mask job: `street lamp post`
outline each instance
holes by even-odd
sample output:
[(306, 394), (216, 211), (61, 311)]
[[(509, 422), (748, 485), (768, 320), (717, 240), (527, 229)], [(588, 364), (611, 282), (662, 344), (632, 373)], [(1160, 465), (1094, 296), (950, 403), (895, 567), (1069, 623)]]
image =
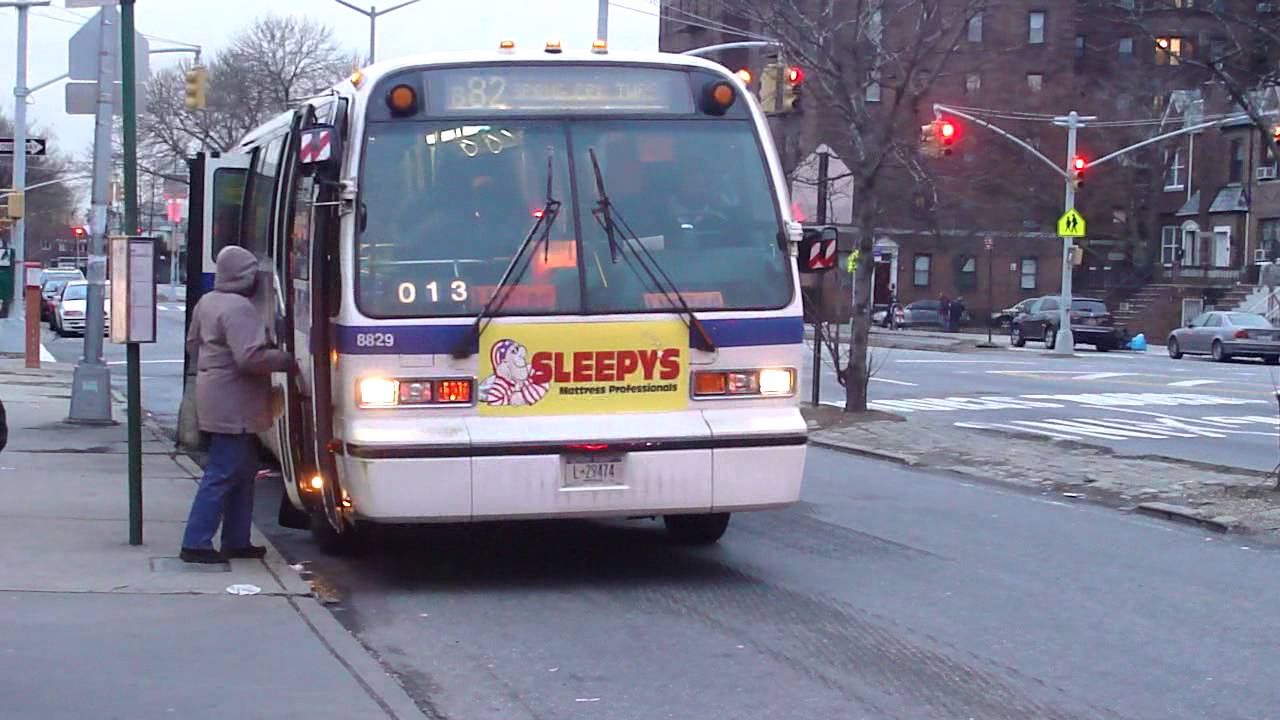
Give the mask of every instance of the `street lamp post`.
[(376, 45), (376, 22), (378, 17), (415, 3), (420, 0), (407, 0), (384, 10), (377, 10), (376, 6), (372, 6), (367, 10), (344, 0), (334, 0), (338, 3), (367, 17), (370, 23), (368, 64), (372, 64), (376, 59), (375, 49)]
[[(30, 7), (47, 6), (51, 4), (51, 0), (0, 0), (0, 7), (14, 7), (18, 12), (16, 74), (14, 89), (15, 106), (14, 115), (14, 143), (12, 187), (21, 191), (26, 187), (26, 101), (29, 91), (26, 86), (27, 76), (28, 15)], [(11, 306), (11, 317), (21, 318), (24, 285), (19, 269), (25, 259), (25, 218), (16, 218), (12, 228), (13, 265), (15, 269), (14, 296)]]

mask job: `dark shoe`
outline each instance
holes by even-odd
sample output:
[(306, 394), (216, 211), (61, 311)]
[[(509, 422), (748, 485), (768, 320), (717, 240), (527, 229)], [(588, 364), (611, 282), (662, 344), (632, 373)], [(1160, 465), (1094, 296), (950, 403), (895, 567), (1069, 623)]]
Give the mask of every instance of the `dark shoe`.
[(240, 559), (260, 559), (266, 556), (267, 548), (263, 546), (248, 545), (243, 547), (224, 549), (222, 554), (227, 558)]
[(204, 549), (188, 548), (183, 547), (180, 552), (180, 559), (187, 563), (206, 564), (212, 564), (227, 563), (227, 558), (224, 554), (213, 548)]

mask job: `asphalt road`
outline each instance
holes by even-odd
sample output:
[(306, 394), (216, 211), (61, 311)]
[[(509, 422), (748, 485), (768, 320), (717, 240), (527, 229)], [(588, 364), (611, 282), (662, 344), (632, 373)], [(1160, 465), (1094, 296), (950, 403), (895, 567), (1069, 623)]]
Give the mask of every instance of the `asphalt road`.
[[(1070, 359), (1048, 355), (1039, 347), (952, 353), (873, 348), (872, 406), (942, 432), (958, 427), (1074, 440), (1105, 446), (1127, 455), (1155, 454), (1270, 472), (1280, 463), (1280, 418), (1277, 414), (1276, 388), (1280, 381), (1280, 369), (1248, 358), (1221, 364), (1199, 356), (1172, 360), (1160, 348), (1144, 353), (1119, 352), (1099, 353), (1083, 347)], [(845, 394), (828, 362), (823, 369), (822, 401), (842, 405)], [(804, 397), (808, 400), (811, 372), (807, 366), (803, 373)]]
[[(175, 428), (182, 393), (183, 349), (185, 309), (184, 302), (161, 299), (157, 305), (157, 343), (141, 345), (141, 371), (143, 408), (157, 419), (164, 428)], [(59, 337), (45, 323), (40, 341), (58, 363), (77, 364), (84, 355), (84, 340), (83, 336)], [(104, 337), (103, 358), (110, 368), (113, 389), (123, 393), (126, 387), (126, 346), (112, 343)]]
[[(1137, 516), (811, 449), (802, 504), (784, 511), (737, 515), (721, 545), (698, 550), (672, 546), (655, 522), (565, 522), (400, 530), (385, 534), (362, 556), (338, 559), (321, 556), (305, 534), (263, 522), (274, 542), (343, 598), (333, 611), (394, 673), (430, 715), (448, 718), (984, 718), (1257, 718), (1274, 716), (1280, 695), (1272, 670), (1280, 660), (1280, 618), (1271, 610), (1280, 588), (1277, 550)], [(258, 520), (273, 518), (279, 487), (259, 493)]]

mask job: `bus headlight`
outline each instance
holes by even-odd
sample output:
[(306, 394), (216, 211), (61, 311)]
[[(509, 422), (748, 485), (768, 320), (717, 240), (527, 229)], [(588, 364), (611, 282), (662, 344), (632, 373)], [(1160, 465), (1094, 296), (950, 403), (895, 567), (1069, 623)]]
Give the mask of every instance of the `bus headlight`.
[(359, 380), (357, 394), (360, 406), (366, 408), (393, 407), (397, 405), (398, 383), (394, 380), (376, 377), (370, 377)]
[(377, 377), (368, 377), (357, 382), (357, 401), (360, 408), (380, 408), (471, 405), (473, 398), (474, 379), (470, 378), (400, 378), (392, 379)]
[(761, 395), (774, 396), (787, 396), (793, 394), (795, 381), (795, 374), (793, 370), (780, 368), (768, 368), (760, 370), (759, 377), (759, 386)]

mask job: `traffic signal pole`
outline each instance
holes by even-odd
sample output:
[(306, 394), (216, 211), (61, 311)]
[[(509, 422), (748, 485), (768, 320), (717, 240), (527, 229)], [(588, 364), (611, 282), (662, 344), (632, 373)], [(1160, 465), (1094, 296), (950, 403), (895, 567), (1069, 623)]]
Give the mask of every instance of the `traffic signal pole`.
[[(1074, 353), (1074, 338), (1070, 323), (1070, 313), (1072, 297), (1073, 240), (1069, 237), (1062, 237), (1062, 265), (1059, 325), (1052, 353), (1068, 357)], [(1071, 111), (1067, 116), (1054, 118), (1054, 124), (1068, 128), (1067, 149), (1064, 173), (1065, 177), (1064, 214), (1074, 209), (1075, 197), (1074, 170), (1073, 164), (1076, 154), (1078, 129), (1088, 120), (1097, 119), (1093, 117), (1082, 117), (1075, 111)]]

